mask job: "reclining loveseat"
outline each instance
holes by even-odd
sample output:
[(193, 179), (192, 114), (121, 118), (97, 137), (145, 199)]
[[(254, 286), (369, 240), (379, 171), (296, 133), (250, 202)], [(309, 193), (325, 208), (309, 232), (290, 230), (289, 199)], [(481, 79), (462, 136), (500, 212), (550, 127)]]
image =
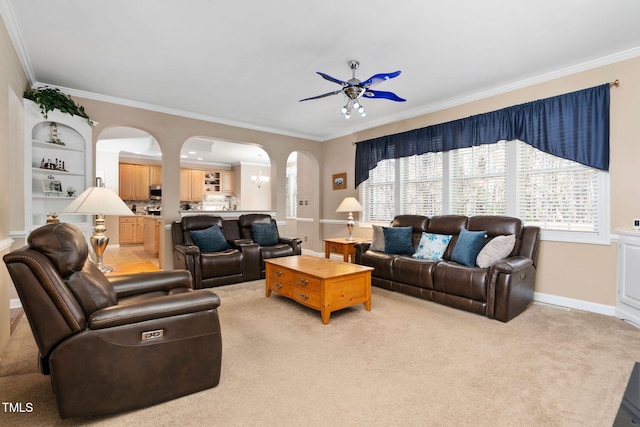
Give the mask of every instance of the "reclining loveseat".
[(355, 263), (376, 268), (372, 273), (372, 285), (403, 293), (506, 322), (523, 312), (533, 299), (540, 234), (540, 227), (526, 226), (517, 218), (502, 216), (468, 216), (448, 215), (428, 217), (417, 215), (401, 215), (395, 217), (390, 227), (375, 228), (372, 242), (356, 243)]

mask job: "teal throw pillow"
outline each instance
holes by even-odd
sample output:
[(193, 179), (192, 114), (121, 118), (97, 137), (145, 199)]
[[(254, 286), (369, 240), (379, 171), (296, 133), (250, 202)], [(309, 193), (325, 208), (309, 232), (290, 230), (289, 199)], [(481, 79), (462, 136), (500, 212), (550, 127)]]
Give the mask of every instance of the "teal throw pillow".
[(278, 236), (276, 226), (273, 222), (269, 223), (257, 223), (251, 224), (252, 231), (253, 235), (253, 241), (257, 243), (261, 246), (273, 246), (278, 244)]
[(416, 252), (411, 257), (422, 259), (438, 261), (442, 261), (444, 253), (446, 250), (448, 245), (452, 238), (452, 235), (446, 235), (423, 232)]
[(476, 259), (484, 244), (484, 240), (486, 236), (486, 231), (469, 231), (465, 229), (462, 229), (458, 237), (458, 239), (451, 255), (451, 260), (470, 267), (476, 267)]
[(412, 226), (406, 227), (383, 227), (384, 241), (384, 253), (391, 254), (414, 254), (414, 249), (412, 243)]
[(214, 225), (206, 229), (189, 231), (195, 244), (199, 247), (201, 252), (204, 253), (220, 252), (231, 248), (230, 247), (223, 234), (219, 225)]

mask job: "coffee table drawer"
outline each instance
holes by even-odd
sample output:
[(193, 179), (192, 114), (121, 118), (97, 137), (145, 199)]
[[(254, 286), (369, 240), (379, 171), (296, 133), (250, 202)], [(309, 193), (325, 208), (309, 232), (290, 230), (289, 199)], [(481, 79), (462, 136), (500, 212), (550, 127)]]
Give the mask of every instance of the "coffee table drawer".
[(292, 293), (291, 298), (302, 304), (318, 310), (320, 310), (322, 306), (321, 301), (321, 294), (309, 291), (309, 289), (303, 287), (295, 286), (292, 289)]
[(294, 273), (292, 280), (292, 285), (300, 287), (307, 291), (321, 293), (321, 280), (317, 278), (311, 277), (298, 273)]

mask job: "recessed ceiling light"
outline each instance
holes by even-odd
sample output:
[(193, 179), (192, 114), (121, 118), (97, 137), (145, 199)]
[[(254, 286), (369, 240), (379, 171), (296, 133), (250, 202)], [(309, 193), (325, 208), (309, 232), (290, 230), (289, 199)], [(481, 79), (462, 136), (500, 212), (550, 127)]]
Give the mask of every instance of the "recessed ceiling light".
[(189, 154), (196, 154), (196, 151), (189, 151)]
[(187, 158), (189, 156), (185, 155), (182, 155), (179, 157), (183, 158)]
[(197, 160), (203, 160), (203, 158), (202, 157), (198, 157)]

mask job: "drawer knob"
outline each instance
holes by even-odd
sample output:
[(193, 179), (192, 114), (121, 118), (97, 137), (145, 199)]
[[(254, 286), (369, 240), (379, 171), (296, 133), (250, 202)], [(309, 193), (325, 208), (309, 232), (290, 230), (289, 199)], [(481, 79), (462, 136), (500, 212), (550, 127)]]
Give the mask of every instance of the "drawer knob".
[(303, 286), (307, 286), (309, 282), (307, 279), (302, 278), (301, 277), (300, 282), (302, 285)]
[(282, 275), (282, 271), (276, 271), (275, 274), (276, 276), (280, 277)]
[(308, 300), (309, 298), (309, 296), (303, 293), (300, 293), (300, 298), (304, 300)]
[(277, 283), (274, 285), (277, 289), (281, 289), (282, 287), (283, 286), (279, 283)]

